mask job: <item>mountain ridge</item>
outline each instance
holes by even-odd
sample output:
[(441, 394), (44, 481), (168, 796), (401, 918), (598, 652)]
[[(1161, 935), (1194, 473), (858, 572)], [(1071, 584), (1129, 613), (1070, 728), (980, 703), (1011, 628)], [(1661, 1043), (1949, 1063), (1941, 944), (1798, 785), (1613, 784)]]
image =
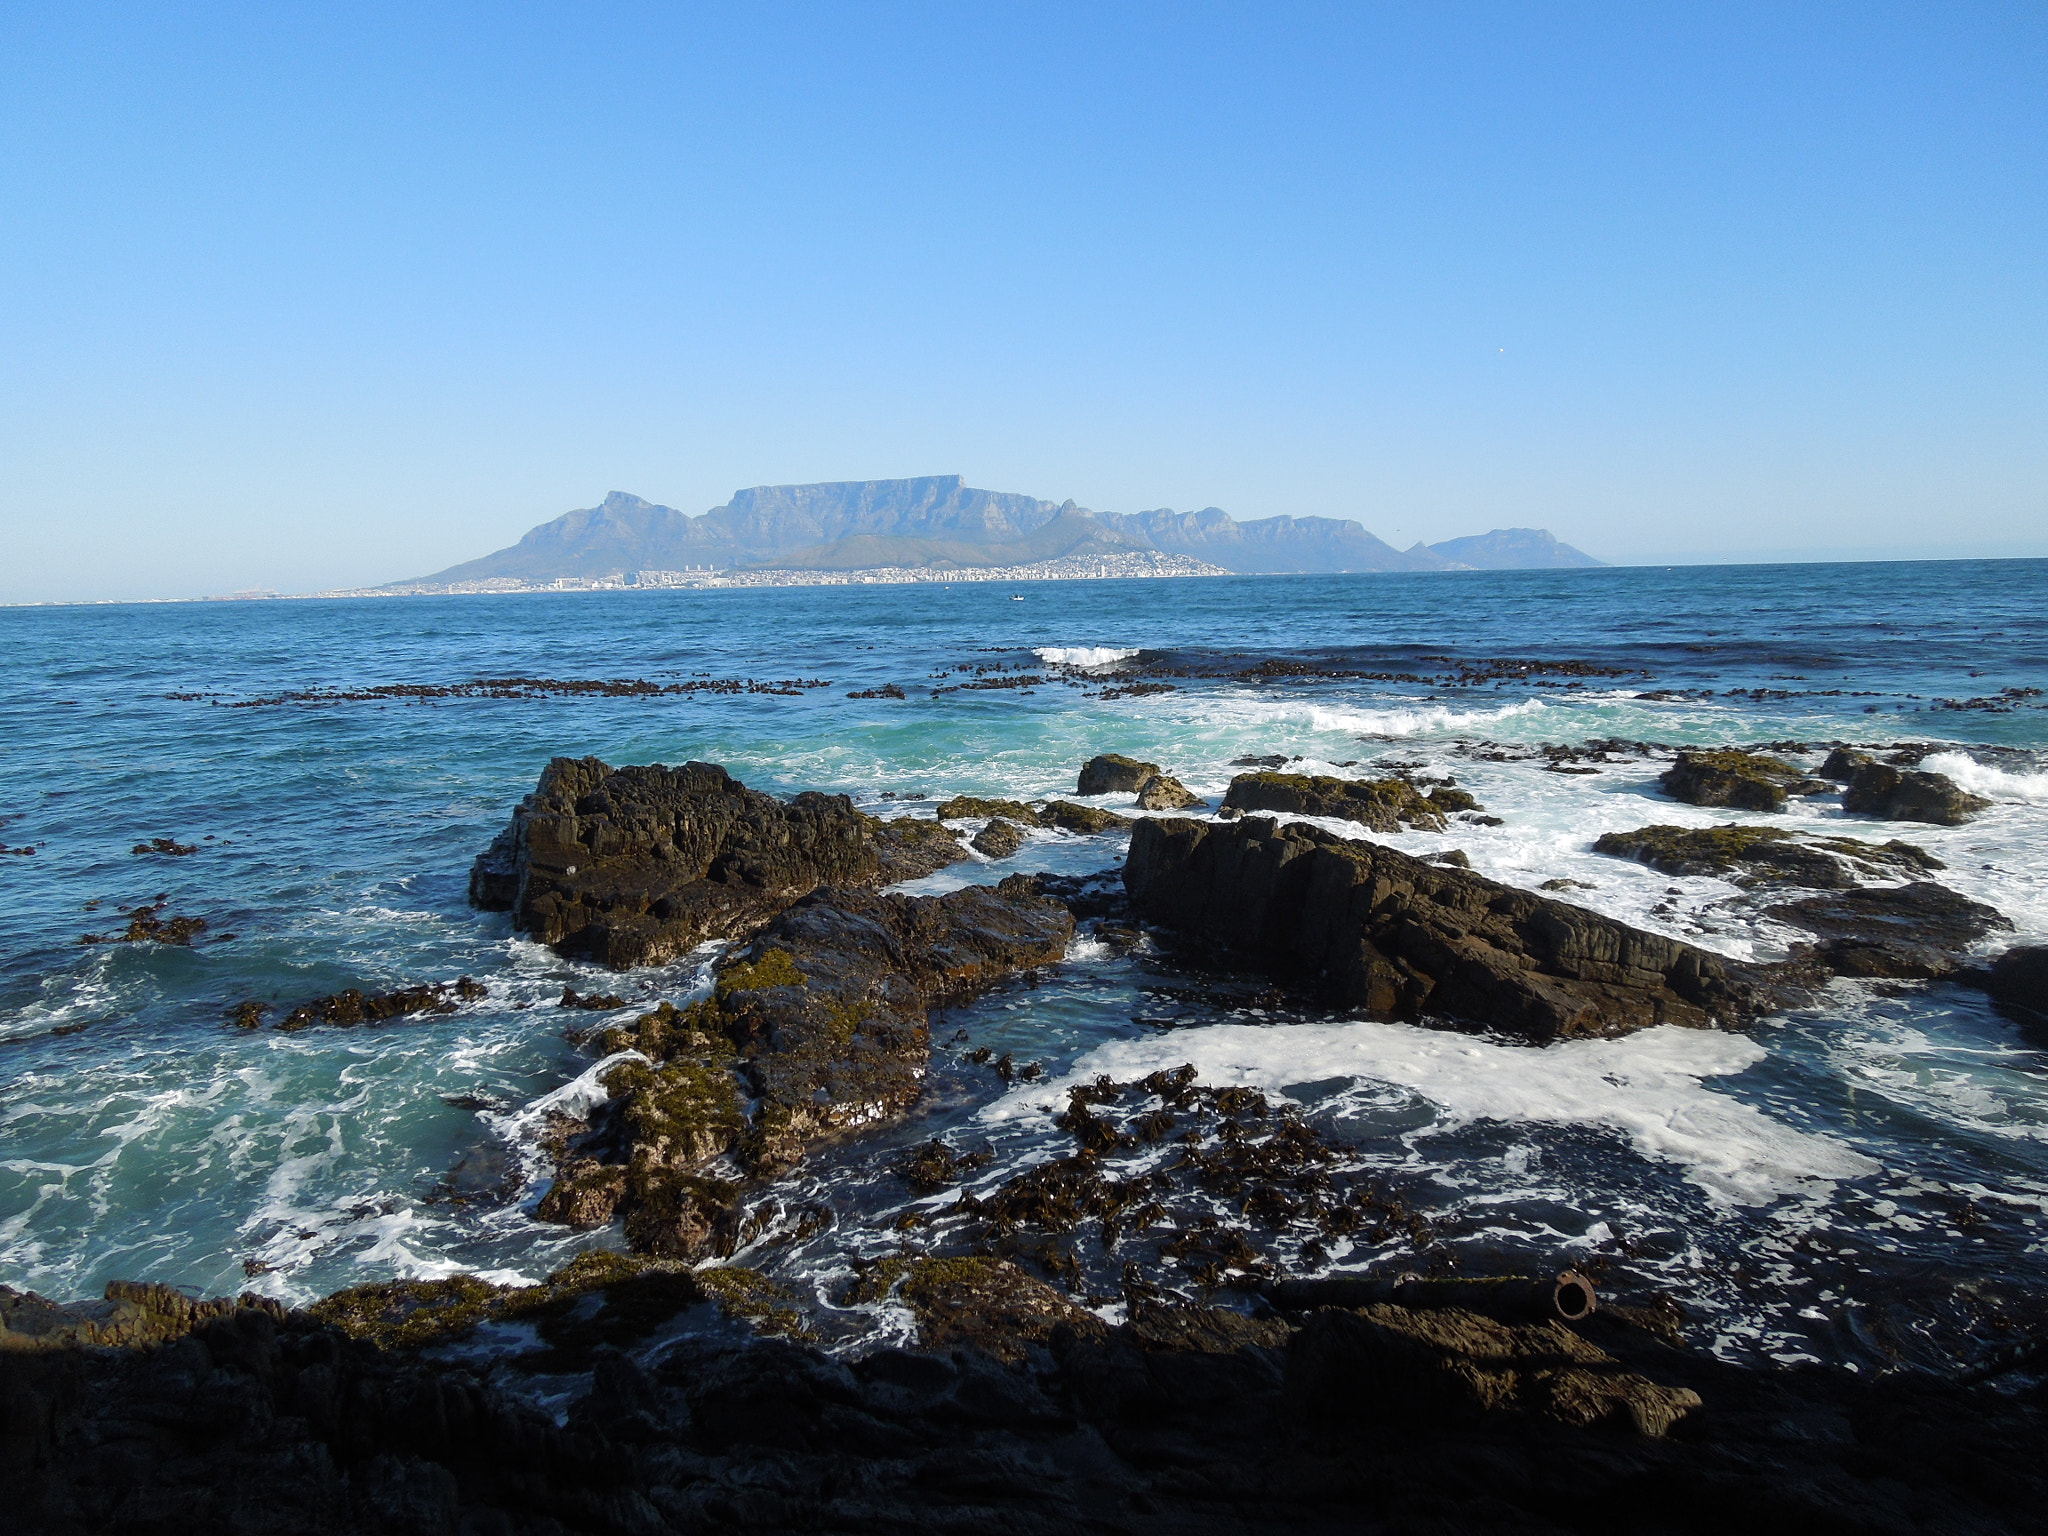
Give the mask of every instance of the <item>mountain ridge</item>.
[(754, 487), (736, 491), (726, 504), (695, 516), (615, 490), (596, 507), (577, 509), (532, 528), (510, 547), (391, 587), (498, 580), (598, 579), (635, 571), (677, 571), (698, 567), (838, 571), (886, 567), (999, 567), (1073, 556), (1154, 551), (1191, 557), (1239, 573), (1555, 568), (1603, 564), (1540, 530), (1515, 528), (1398, 551), (1352, 519), (1284, 515), (1240, 522), (1216, 507), (1181, 514), (1169, 508), (1122, 514), (967, 486), (959, 475)]

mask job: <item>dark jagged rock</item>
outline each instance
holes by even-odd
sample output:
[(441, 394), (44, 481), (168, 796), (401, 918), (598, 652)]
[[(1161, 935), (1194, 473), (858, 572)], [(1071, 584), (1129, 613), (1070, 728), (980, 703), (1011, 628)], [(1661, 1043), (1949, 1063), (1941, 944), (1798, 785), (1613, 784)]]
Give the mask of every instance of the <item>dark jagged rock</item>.
[[(1815, 1369), (1749, 1370), (1673, 1344), (1606, 1311), (1571, 1329), (1507, 1329), (1469, 1314), (1323, 1310), (1298, 1327), (1208, 1306), (1143, 1304), (1112, 1329), (1052, 1292), (1019, 1291), (990, 1260), (964, 1282), (927, 1260), (930, 1284), (905, 1299), (934, 1338), (958, 1321), (960, 1347), (879, 1351), (849, 1363), (788, 1340), (671, 1331), (711, 1298), (758, 1326), (779, 1322), (748, 1274), (589, 1253), (538, 1287), (498, 1288), (469, 1277), (361, 1288), (304, 1313), (259, 1301), (192, 1303), (159, 1286), (155, 1319), (132, 1343), (0, 1342), (0, 1483), (11, 1528), (34, 1534), (203, 1531), (225, 1536), (644, 1536), (703, 1531), (1125, 1533), (1431, 1530), (1719, 1535), (1733, 1524), (1875, 1536), (1922, 1530), (1987, 1533), (2031, 1528), (2048, 1496), (2039, 1402), (1904, 1371), (1873, 1378)], [(420, 1353), (493, 1319), (531, 1328), (539, 1348), (488, 1369)], [(541, 1371), (560, 1416), (517, 1390)], [(1657, 1438), (1660, 1421), (1681, 1410), (1680, 1431)]]
[(1085, 835), (1090, 835), (1127, 828), (1133, 824), (1133, 819), (1104, 810), (1063, 800), (1052, 800), (1039, 809), (1039, 824)]
[(607, 1053), (635, 1051), (645, 1060), (623, 1062), (603, 1079), (610, 1096), (588, 1129), (567, 1139), (559, 1155), (557, 1180), (536, 1210), (540, 1218), (589, 1228), (623, 1216), (628, 1241), (642, 1252), (688, 1257), (729, 1241), (737, 1218), (738, 1186), (707, 1173), (707, 1164), (729, 1152), (751, 1173), (768, 1174), (792, 1167), (819, 1137), (894, 1117), (917, 1099), (930, 1053), (928, 1009), (966, 1001), (1007, 976), (1061, 959), (1074, 928), (1066, 907), (1037, 895), (1029, 877), (1012, 877), (996, 887), (973, 886), (938, 897), (911, 897), (844, 888), (818, 891), (785, 911), (751, 945), (719, 962), (712, 998), (685, 1009), (664, 1006), (601, 1037)]
[(1777, 828), (1730, 824), (1712, 828), (1686, 828), (1660, 824), (1625, 832), (1603, 833), (1592, 846), (1597, 853), (1636, 860), (1664, 873), (1683, 876), (1726, 876), (1741, 885), (1793, 885), (1825, 890), (1855, 887), (1862, 878), (1885, 879), (1943, 869), (1942, 862), (1918, 847), (1896, 840), (1880, 845), (1840, 837), (1809, 837)]
[(1260, 771), (1235, 776), (1226, 795), (1224, 807), (1246, 812), (1278, 812), (1350, 820), (1378, 832), (1391, 833), (1407, 828), (1435, 831), (1445, 830), (1444, 812), (1409, 780), (1398, 778), (1360, 782), (1333, 777)]
[(919, 1347), (940, 1350), (972, 1345), (1007, 1363), (1023, 1359), (1029, 1346), (1046, 1344), (1057, 1329), (1100, 1335), (1107, 1331), (1098, 1318), (1010, 1261), (984, 1256), (887, 1258), (861, 1272), (848, 1300), (871, 1304), (894, 1296), (906, 1303), (919, 1324)]
[(566, 986), (558, 1003), (559, 1007), (588, 1011), (614, 1011), (630, 1006), (625, 998), (616, 994), (579, 994), (571, 987)]
[(1138, 913), (1205, 943), (1248, 952), (1281, 976), (1292, 976), (1382, 1017), (1443, 1018), (1499, 1029), (1532, 1041), (1623, 1033), (1665, 1022), (1703, 1027), (1747, 1018), (1762, 1004), (1744, 968), (1700, 950), (1567, 904), (1312, 827), (1253, 817), (1226, 826), (1173, 818), (1148, 820), (1135, 829), (1123, 877)]
[(163, 916), (167, 902), (159, 900), (151, 904), (129, 909), (127, 929), (116, 933), (89, 933), (81, 936), (80, 944), (117, 943), (157, 943), (189, 947), (196, 936), (208, 928), (207, 920), (191, 916)]
[(462, 1002), (478, 1000), (488, 995), (488, 988), (466, 976), (453, 983), (421, 985), (397, 989), (385, 994), (367, 994), (353, 988), (308, 1002), (292, 1010), (275, 1028), (292, 1033), (318, 1024), (347, 1027), (408, 1017), (425, 1013), (446, 1014), (455, 1012)]
[[(902, 875), (884, 875), (883, 825), (857, 811), (846, 796), (806, 792), (787, 802), (745, 787), (717, 765), (693, 762), (674, 769), (655, 764), (614, 770), (596, 758), (555, 758), (471, 873), (470, 899), (486, 909), (513, 911), (515, 926), (552, 947), (620, 968), (673, 958), (707, 939), (743, 935), (819, 884), (869, 885)], [(935, 838), (912, 829), (890, 834), (899, 864)]]
[(1817, 772), (1818, 777), (1832, 781), (1846, 783), (1854, 778), (1861, 768), (1878, 761), (1873, 755), (1861, 750), (1845, 747), (1835, 747)]
[(1773, 812), (1782, 810), (1788, 795), (1804, 795), (1821, 792), (1829, 787), (1824, 780), (1809, 777), (1802, 770), (1778, 758), (1733, 749), (1681, 751), (1675, 763), (1661, 775), (1659, 783), (1672, 798), (1696, 805)]
[(1985, 988), (1995, 1001), (2012, 1008), (2022, 1009), (2048, 1020), (2048, 945), (2027, 945), (2010, 948), (1992, 964), (1984, 982)]
[(1129, 793), (1137, 791), (1147, 779), (1162, 772), (1160, 765), (1138, 760), (1119, 754), (1099, 754), (1088, 760), (1079, 771), (1075, 793), (1088, 796), (1112, 793)]
[(183, 844), (170, 837), (160, 837), (133, 845), (131, 852), (137, 855), (158, 854), (176, 857), (188, 856), (199, 851), (198, 844)]
[(1911, 820), (1943, 825), (1961, 825), (1992, 804), (1989, 799), (1965, 791), (1945, 775), (1923, 770), (1905, 770), (1882, 763), (1866, 763), (1857, 769), (1844, 794), (1845, 811), (1891, 820)]
[(1003, 859), (1011, 856), (1023, 846), (1024, 836), (1023, 830), (1010, 821), (998, 817), (993, 819), (971, 840), (971, 846), (977, 851), (992, 859)]
[(1815, 896), (1766, 908), (1767, 915), (1821, 936), (1812, 957), (1837, 974), (1864, 977), (1932, 979), (1952, 975), (1962, 967), (1964, 954), (1971, 945), (1995, 930), (2012, 930), (2013, 924), (1995, 909), (1933, 882), (1921, 881), (1894, 888), (1864, 889)]
[(1137, 794), (1137, 804), (1140, 809), (1152, 811), (1167, 811), (1203, 807), (1207, 803), (1191, 792), (1177, 778), (1158, 772), (1140, 784)]

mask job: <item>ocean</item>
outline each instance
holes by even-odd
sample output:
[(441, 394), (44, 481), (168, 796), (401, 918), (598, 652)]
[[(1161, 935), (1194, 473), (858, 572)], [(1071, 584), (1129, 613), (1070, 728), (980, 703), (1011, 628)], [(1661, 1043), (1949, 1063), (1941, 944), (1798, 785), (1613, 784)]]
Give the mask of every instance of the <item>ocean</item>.
[[(1590, 849), (1603, 830), (1748, 821), (1917, 844), (1946, 864), (1938, 879), (2011, 920), (1986, 950), (2048, 936), (2048, 561), (2011, 561), (936, 585), (28, 608), (0, 610), (0, 842), (34, 853), (0, 855), (0, 1283), (70, 1300), (124, 1277), (301, 1302), (368, 1280), (470, 1273), (531, 1281), (617, 1232), (575, 1233), (531, 1219), (549, 1172), (536, 1138), (548, 1108), (588, 1101), (594, 1057), (570, 1038), (595, 1017), (555, 1006), (564, 987), (680, 1002), (702, 986), (714, 951), (623, 976), (561, 958), (466, 904), (467, 870), (552, 755), (722, 764), (757, 789), (842, 791), (874, 814), (930, 813), (932, 796), (1072, 794), (1079, 763), (1104, 750), (1155, 760), (1215, 805), (1242, 759), (1278, 755), (1299, 772), (1451, 775), (1498, 820), (1382, 839), (1420, 855), (1458, 848), (1480, 874), (1526, 889), (1570, 879), (1563, 898), (1737, 958), (1776, 958), (1797, 937), (1724, 879), (1668, 876)], [(1193, 977), (1150, 941), (1128, 951), (1084, 937), (1061, 968), (934, 1020), (935, 1060), (917, 1113), (826, 1149), (756, 1199), (759, 1234), (734, 1256), (785, 1286), (835, 1349), (903, 1335), (906, 1314), (846, 1297), (855, 1263), (944, 1239), (953, 1193), (918, 1195), (892, 1169), (905, 1148), (935, 1137), (993, 1154), (969, 1181), (984, 1190), (1072, 1146), (1051, 1122), (1070, 1084), (1182, 1065), (1294, 1105), (1422, 1222), (1331, 1241), (1314, 1257), (1284, 1225), (1253, 1234), (1278, 1263), (1335, 1271), (1455, 1262), (1468, 1272), (1582, 1264), (1618, 1293), (1672, 1297), (1693, 1339), (1733, 1360), (1951, 1367), (2039, 1316), (2048, 1294), (2048, 1040), (1964, 985), (1836, 982), (1815, 1004), (1734, 1032), (1671, 1029), (1545, 1047), (1325, 1012), (1229, 975)], [(1832, 742), (1933, 745), (1923, 762), (1994, 802), (1964, 827), (1869, 822), (1822, 797), (1771, 818), (1673, 803), (1656, 786), (1668, 758), (1621, 744), (1765, 744), (1812, 765)], [(488, 992), (454, 1012), (359, 1028), (240, 1029), (229, 1016), (252, 998), (282, 1013), (313, 997), (469, 976)], [(1013, 859), (962, 863), (911, 888), (1116, 868), (1125, 840), (1035, 831)], [(97, 942), (150, 906), (205, 922), (189, 943)], [(502, 679), (643, 680), (681, 693), (444, 687)], [(1086, 1290), (1112, 1316), (1115, 1273), (1137, 1249), (1080, 1253)]]

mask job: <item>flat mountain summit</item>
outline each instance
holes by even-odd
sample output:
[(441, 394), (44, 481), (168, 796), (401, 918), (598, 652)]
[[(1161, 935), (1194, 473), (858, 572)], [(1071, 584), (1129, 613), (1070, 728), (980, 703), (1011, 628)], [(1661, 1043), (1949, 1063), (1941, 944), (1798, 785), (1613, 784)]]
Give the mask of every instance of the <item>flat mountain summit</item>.
[(891, 567), (938, 570), (1013, 566), (1076, 556), (1161, 552), (1187, 556), (1239, 573), (1545, 568), (1603, 564), (1538, 529), (1511, 529), (1398, 551), (1351, 519), (1280, 516), (1240, 522), (1216, 507), (1186, 514), (1167, 508), (1123, 515), (968, 486), (953, 476), (757, 487), (736, 492), (727, 504), (695, 516), (615, 490), (597, 507), (576, 510), (534, 528), (508, 548), (399, 585), (452, 584), (493, 580), (599, 579), (635, 571), (680, 571), (696, 567), (841, 571)]

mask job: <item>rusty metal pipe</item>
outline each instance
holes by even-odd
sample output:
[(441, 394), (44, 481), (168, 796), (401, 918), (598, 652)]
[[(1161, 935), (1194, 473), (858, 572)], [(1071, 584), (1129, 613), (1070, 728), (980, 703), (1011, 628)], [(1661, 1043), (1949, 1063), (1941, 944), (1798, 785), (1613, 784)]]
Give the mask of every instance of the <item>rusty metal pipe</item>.
[(1261, 1290), (1274, 1307), (1291, 1312), (1326, 1306), (1355, 1308), (1376, 1304), (1391, 1304), (1414, 1309), (1461, 1308), (1506, 1321), (1580, 1321), (1597, 1309), (1597, 1294), (1591, 1281), (1578, 1271), (1566, 1270), (1549, 1279), (1526, 1276), (1430, 1279), (1408, 1274), (1392, 1278), (1343, 1275), (1272, 1282)]

